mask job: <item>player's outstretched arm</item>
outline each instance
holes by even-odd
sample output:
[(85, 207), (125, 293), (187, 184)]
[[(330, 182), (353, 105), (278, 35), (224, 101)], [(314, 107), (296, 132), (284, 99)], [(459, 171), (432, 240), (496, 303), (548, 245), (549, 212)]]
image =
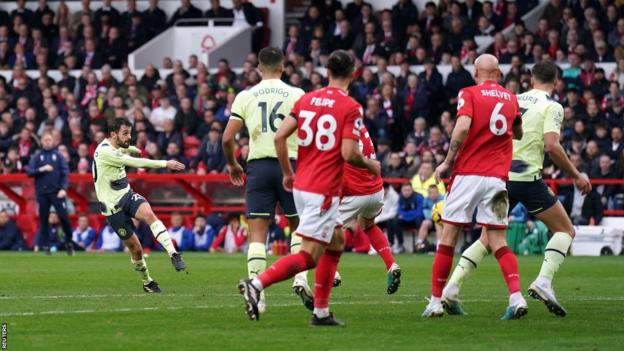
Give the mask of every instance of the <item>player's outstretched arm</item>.
[(292, 115), (290, 115), (283, 120), (283, 122), (278, 129), (274, 138), (274, 142), (278, 159), (283, 173), (283, 185), (285, 190), (292, 191), (294, 180), (294, 173), (289, 159), (287, 143), (287, 139), (294, 133), (297, 128), (298, 124), (296, 117)]
[(549, 132), (544, 134), (544, 148), (554, 163), (562, 170), (571, 176), (575, 181), (576, 186), (580, 189), (583, 194), (588, 194), (592, 189), (591, 182), (576, 169), (569, 159), (559, 141), (560, 135), (557, 133)]
[(379, 162), (375, 160), (371, 160), (365, 157), (360, 150), (359, 147), (358, 141), (351, 139), (344, 138), (342, 141), (342, 147), (341, 151), (343, 159), (353, 166), (360, 168), (364, 168), (368, 170), (371, 174), (376, 175), (380, 175), (381, 166)]
[(463, 115), (458, 116), (452, 133), (451, 140), (448, 152), (446, 157), (443, 163), (439, 165), (436, 169), (435, 174), (436, 181), (440, 183), (442, 174), (446, 172), (451, 166), (456, 157), (457, 154), (467, 136), (468, 132), (469, 132), (472, 120), (470, 117)]
[(242, 129), (244, 122), (237, 118), (230, 118), (225, 129), (222, 140), (222, 144), (229, 174), (232, 185), (241, 186), (244, 184), (244, 171), (236, 159), (234, 153), (235, 145), (235, 135)]
[(154, 160), (143, 158), (132, 157), (120, 151), (100, 151), (99, 162), (113, 166), (118, 167), (149, 168), (167, 168), (171, 170), (177, 170), (175, 171), (183, 170), (186, 166), (174, 160), (167, 161), (165, 160)]

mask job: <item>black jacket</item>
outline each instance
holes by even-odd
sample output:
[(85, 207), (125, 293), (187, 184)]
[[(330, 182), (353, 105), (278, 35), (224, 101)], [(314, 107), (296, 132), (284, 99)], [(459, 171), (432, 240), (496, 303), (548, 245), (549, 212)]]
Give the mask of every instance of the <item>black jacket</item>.
[[(220, 7), (216, 9), (211, 9), (206, 11), (204, 16), (209, 19), (216, 18), (220, 19), (222, 18), (233, 19), (234, 16), (232, 10), (224, 7)], [(224, 21), (215, 21), (214, 26), (227, 26), (232, 24), (233, 20), (226, 20)]]
[(25, 243), (21, 232), (16, 225), (14, 221), (11, 220), (4, 225), (5, 226), (0, 226), (0, 250), (11, 250), (16, 251), (25, 249)]
[[(56, 194), (62, 189), (68, 189), (68, 183), (69, 167), (67, 162), (61, 154), (56, 149), (48, 150), (42, 149), (34, 155), (31, 158), (26, 171), (28, 176), (35, 178), (36, 194)], [(54, 169), (49, 172), (40, 172), (39, 168), (45, 165), (51, 165)]]
[(165, 12), (158, 7), (152, 10), (148, 9), (143, 13), (144, 17), (143, 18), (144, 24), (147, 29), (149, 37), (154, 37), (159, 34), (167, 28), (167, 16)]
[[(596, 224), (600, 223), (603, 217), (604, 208), (601, 201), (600, 196), (596, 191), (591, 191), (585, 198), (582, 206), (581, 215), (582, 218), (573, 218), (573, 223), (576, 225), (587, 225), (591, 217), (593, 217)], [(573, 190), (566, 194), (563, 205), (569, 216), (572, 210), (574, 194)]]

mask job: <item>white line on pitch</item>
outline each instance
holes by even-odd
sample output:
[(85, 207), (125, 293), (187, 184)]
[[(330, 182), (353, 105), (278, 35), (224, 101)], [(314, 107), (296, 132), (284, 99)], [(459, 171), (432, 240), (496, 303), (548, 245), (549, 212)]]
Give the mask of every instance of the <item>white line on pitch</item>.
[[(148, 307), (133, 307), (125, 308), (103, 309), (67, 310), (38, 311), (26, 312), (20, 312), (0, 313), (0, 317), (30, 316), (53, 315), (87, 314), (106, 313), (141, 312), (194, 309), (212, 309), (235, 308), (240, 307), (240, 304), (229, 304), (225, 305), (206, 305), (188, 306)], [(568, 301), (624, 301), (624, 296), (605, 297), (597, 296), (595, 297), (585, 297), (568, 299)], [(334, 301), (331, 305), (379, 305), (380, 301), (363, 301), (359, 302), (347, 301)], [(286, 307), (301, 306), (301, 303), (296, 303), (285, 303), (271, 304), (270, 307)], [(466, 299), (465, 302), (491, 302), (491, 299)], [(389, 304), (411, 304), (418, 301), (390, 301)]]

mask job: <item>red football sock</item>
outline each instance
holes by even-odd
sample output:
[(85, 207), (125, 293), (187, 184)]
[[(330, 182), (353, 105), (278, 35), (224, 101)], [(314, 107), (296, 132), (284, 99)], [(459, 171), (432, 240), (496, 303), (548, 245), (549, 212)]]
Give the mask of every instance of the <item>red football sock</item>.
[(517, 259), (514, 253), (510, 250), (508, 246), (504, 246), (495, 252), (495, 256), (498, 261), (500, 267), (502, 272), (510, 294), (520, 291), (520, 284), (518, 266)]
[(327, 308), (329, 305), (329, 298), (338, 264), (343, 251), (325, 250), (324, 254), (321, 257), (315, 271), (314, 302), (314, 308)]
[(432, 296), (437, 297), (441, 297), (443, 289), (447, 280), (449, 274), (452, 267), (454, 251), (454, 247), (441, 244), (439, 244), (434, 260), (432, 268)]
[(365, 229), (365, 233), (369, 238), (370, 242), (373, 247), (378, 253), (383, 260), (386, 266), (387, 271), (395, 261), (387, 239), (385, 235), (381, 229), (377, 225), (373, 225), (366, 230)]
[(299, 253), (289, 255), (280, 259), (259, 275), (257, 277), (260, 281), (264, 289), (275, 283), (277, 283), (288, 279), (294, 276), (298, 273), (306, 270), (313, 269), (316, 265), (313, 258), (309, 253), (303, 251), (297, 252)]

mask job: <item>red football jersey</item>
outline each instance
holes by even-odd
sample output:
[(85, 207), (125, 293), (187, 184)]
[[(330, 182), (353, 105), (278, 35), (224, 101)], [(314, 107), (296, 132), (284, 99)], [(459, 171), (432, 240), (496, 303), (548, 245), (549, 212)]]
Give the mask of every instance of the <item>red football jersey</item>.
[(359, 104), (342, 90), (335, 88), (327, 87), (306, 94), (299, 99), (290, 114), (298, 120), (297, 142), (298, 146), (298, 153), (296, 173), (294, 184), (294, 189), (330, 196), (339, 196), (343, 175), (344, 160), (341, 153), (342, 139), (349, 138), (358, 141), (360, 136), (359, 127), (362, 123), (362, 110)]
[[(368, 170), (350, 165), (349, 163), (345, 162), (342, 190), (342, 196), (359, 196), (375, 194), (383, 189), (383, 181), (381, 177), (376, 175), (371, 174)], [(360, 133), (359, 146), (360, 150), (364, 156), (370, 159), (376, 159), (376, 156), (374, 146), (366, 127), (362, 124), (359, 129)]]
[(469, 132), (458, 153), (454, 168), (453, 174), (464, 175), (476, 175), (496, 177), (507, 180), (511, 164), (513, 151), (512, 136), (512, 125), (516, 118), (520, 118), (519, 108), (516, 95), (493, 81), (487, 81), (478, 85), (462, 89), (458, 95), (457, 117), (463, 115), (470, 117), (472, 121)]

